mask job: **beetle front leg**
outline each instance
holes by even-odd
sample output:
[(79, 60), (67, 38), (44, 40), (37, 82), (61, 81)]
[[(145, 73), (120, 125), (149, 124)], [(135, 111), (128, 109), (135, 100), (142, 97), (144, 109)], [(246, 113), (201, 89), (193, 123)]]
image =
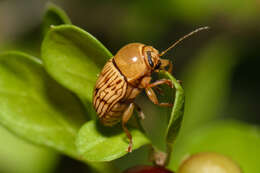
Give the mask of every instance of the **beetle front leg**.
[(146, 86), (151, 88), (157, 86), (157, 85), (166, 84), (172, 88), (173, 88), (173, 84), (172, 84), (171, 80), (167, 79), (161, 79), (159, 80), (154, 82), (147, 85), (149, 86)]
[(160, 70), (161, 69), (165, 70), (165, 67), (168, 66), (169, 66), (168, 70), (167, 70), (170, 74), (172, 72), (173, 66), (171, 61), (166, 59), (161, 59), (161, 64), (162, 62)]
[(161, 106), (168, 107), (172, 107), (173, 105), (174, 104), (168, 103), (159, 103), (158, 99), (155, 93), (152, 89), (153, 88), (148, 87), (144, 89), (146, 90), (145, 91), (149, 99), (155, 104)]
[(134, 107), (134, 103), (130, 103), (130, 104), (126, 109), (123, 114), (122, 119), (122, 127), (127, 136), (129, 140), (129, 145), (127, 150), (128, 152), (132, 152), (132, 144), (133, 146), (132, 140), (132, 136), (128, 129), (127, 130), (126, 124), (131, 117), (133, 113)]

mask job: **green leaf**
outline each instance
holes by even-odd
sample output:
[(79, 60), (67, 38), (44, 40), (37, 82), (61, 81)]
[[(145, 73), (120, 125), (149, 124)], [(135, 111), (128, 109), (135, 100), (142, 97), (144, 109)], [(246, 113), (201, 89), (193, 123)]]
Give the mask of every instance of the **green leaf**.
[[(80, 129), (76, 142), (77, 147), (81, 157), (89, 161), (110, 161), (121, 157), (127, 153), (128, 144), (128, 140), (125, 133), (122, 131), (121, 126), (109, 127), (105, 127), (92, 120), (88, 122)], [(149, 141), (139, 130), (135, 129), (129, 129), (133, 137), (133, 150), (137, 149), (142, 146), (149, 143)]]
[(184, 106), (185, 100), (184, 95), (184, 91), (182, 87), (178, 81), (169, 73), (165, 71), (160, 71), (161, 74), (167, 78), (169, 78), (172, 82), (174, 86), (175, 90), (173, 91), (176, 93), (172, 94), (168, 94), (171, 95), (174, 97), (174, 102), (168, 123), (166, 131), (166, 135), (167, 153), (169, 154), (169, 158), (167, 159), (170, 159), (173, 147), (173, 145), (179, 133), (181, 126), (184, 113)]
[(58, 162), (59, 158), (56, 152), (52, 151), (52, 150), (30, 144), (18, 138), (9, 132), (4, 128), (0, 125), (0, 164), (1, 162), (0, 168), (0, 172), (13, 173), (46, 173), (53, 172)]
[(48, 75), (45, 71), (40, 60), (25, 54), (16, 52), (8, 52), (0, 55), (0, 72), (1, 76), (0, 85), (0, 123), (15, 134), (31, 142), (47, 146), (66, 154), (76, 159), (80, 159), (90, 165), (95, 170), (99, 172), (115, 172), (115, 170), (111, 164), (107, 163), (90, 163), (79, 156), (75, 145), (75, 141), (78, 131), (85, 121), (85, 112), (80, 102), (74, 95), (51, 78)]
[(60, 26), (54, 27), (50, 30), (46, 36), (42, 45), (42, 57), (45, 66), (49, 74), (54, 78), (60, 83), (78, 95), (86, 106), (89, 115), (96, 118), (96, 114), (94, 111), (91, 103), (93, 91), (97, 77), (100, 72), (100, 70), (108, 59), (112, 57), (112, 54), (95, 38), (91, 35), (85, 31), (75, 26), (71, 25), (62, 25)]
[(69, 18), (65, 12), (64, 10), (52, 3), (48, 3), (46, 11), (44, 15), (43, 20), (42, 26), (43, 34), (44, 36), (47, 33), (50, 28), (50, 26), (55, 25), (67, 24), (71, 24), (71, 22)]
[(17, 135), (32, 142), (50, 147), (74, 157), (77, 157), (77, 152), (74, 142), (78, 131), (81, 126), (86, 120), (84, 116), (85, 113), (80, 103), (76, 97), (48, 76), (41, 64), (40, 60), (22, 53), (14, 52), (0, 54), (0, 72), (1, 76), (0, 85), (0, 123)]
[(260, 129), (259, 127), (232, 120), (218, 121), (201, 127), (193, 131), (188, 134), (180, 141), (183, 146), (175, 150), (174, 151), (174, 156), (171, 161), (169, 167), (175, 170), (177, 169), (183, 159), (192, 154), (200, 152), (216, 152), (221, 153), (230, 157), (239, 164), (244, 172), (260, 172), (259, 160), (260, 158), (260, 152), (259, 148), (260, 144)]
[(183, 117), (184, 111), (184, 91), (182, 87), (178, 81), (169, 73), (164, 71), (160, 72), (165, 74), (164, 75), (168, 77), (172, 82), (175, 88), (174, 105), (172, 109), (172, 110), (167, 128), (166, 135), (166, 139), (167, 143), (172, 144), (175, 140), (179, 132), (181, 125)]
[(42, 56), (45, 66), (47, 70), (50, 74), (52, 76), (63, 85), (84, 98), (92, 101), (92, 92), (98, 75), (106, 60), (113, 56), (98, 40), (91, 35), (85, 31), (75, 26), (71, 25), (60, 25), (62, 26), (53, 27), (50, 31), (46, 36), (42, 45)]

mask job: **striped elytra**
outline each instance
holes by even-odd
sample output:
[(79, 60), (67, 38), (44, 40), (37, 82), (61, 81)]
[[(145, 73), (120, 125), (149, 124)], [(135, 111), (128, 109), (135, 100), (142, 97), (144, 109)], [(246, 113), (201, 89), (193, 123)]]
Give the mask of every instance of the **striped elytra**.
[(122, 101), (125, 100), (130, 96), (126, 94), (127, 90), (129, 91), (129, 87), (123, 76), (113, 63), (113, 58), (106, 63), (106, 64), (101, 72), (97, 81), (96, 84), (94, 92), (93, 103), (95, 109), (102, 123), (107, 126), (111, 126), (115, 124), (120, 121), (122, 113), (125, 109), (127, 105), (128, 104)]

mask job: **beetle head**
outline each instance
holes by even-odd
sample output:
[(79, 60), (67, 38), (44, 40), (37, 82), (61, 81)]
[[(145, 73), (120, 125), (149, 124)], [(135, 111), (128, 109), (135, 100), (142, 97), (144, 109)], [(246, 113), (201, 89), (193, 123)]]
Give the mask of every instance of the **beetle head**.
[(132, 82), (141, 77), (145, 75), (149, 75), (153, 71), (156, 69), (160, 68), (161, 64), (161, 62), (158, 50), (157, 50), (151, 46), (147, 46), (143, 44), (139, 43), (131, 43), (121, 48), (116, 54), (114, 58), (114, 61), (116, 65), (120, 71), (125, 77), (128, 82)]
[(161, 59), (159, 58), (162, 56), (168, 51), (173, 48), (180, 42), (186, 38), (202, 30), (208, 29), (210, 27), (202, 27), (197, 29), (186, 35), (178, 40), (167, 49), (164, 51), (160, 53), (156, 49), (151, 46), (147, 46), (143, 44), (139, 43), (132, 43), (125, 46), (120, 49), (116, 54), (114, 58), (114, 62), (120, 71), (124, 76), (129, 83), (133, 82), (141, 77), (152, 74), (150, 73), (157, 69), (163, 69), (169, 64), (167, 60)]
[(169, 64), (168, 61), (159, 58), (162, 56), (167, 52), (173, 48), (179, 43), (185, 39), (196, 33), (200, 31), (209, 29), (209, 27), (207, 26), (205, 27), (201, 27), (189, 33), (182, 37), (171, 45), (170, 47), (160, 53), (155, 49), (151, 46), (145, 46), (143, 50), (143, 53), (145, 57), (146, 63), (147, 63), (149, 67), (152, 71), (158, 69), (163, 69)]

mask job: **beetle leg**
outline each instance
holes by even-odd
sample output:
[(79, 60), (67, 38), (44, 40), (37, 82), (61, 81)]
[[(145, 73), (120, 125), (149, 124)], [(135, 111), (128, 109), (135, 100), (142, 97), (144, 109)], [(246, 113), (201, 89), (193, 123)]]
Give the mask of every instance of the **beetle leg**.
[(127, 136), (129, 140), (129, 145), (127, 150), (128, 152), (132, 152), (132, 136), (128, 129), (127, 130), (126, 124), (131, 117), (133, 113), (134, 107), (134, 103), (130, 103), (130, 104), (126, 109), (123, 114), (122, 119), (122, 127)]
[(153, 88), (161, 95), (164, 95), (164, 93), (162, 89), (158, 87)]
[(170, 66), (169, 67), (167, 71), (170, 73), (172, 72), (173, 66), (170, 60), (165, 59), (161, 59), (161, 64), (162, 62), (161, 67), (162, 68), (164, 69), (166, 66)]
[(151, 88), (157, 86), (157, 85), (166, 84), (172, 88), (173, 88), (173, 84), (172, 84), (171, 80), (167, 79), (161, 79), (157, 81), (156, 81), (153, 83), (148, 84), (148, 86), (146, 86)]
[(146, 90), (145, 91), (148, 97), (153, 103), (158, 105), (161, 106), (167, 107), (171, 107), (174, 105), (170, 103), (159, 103), (157, 97), (155, 93), (152, 89), (153, 88), (148, 87), (144, 89)]
[(145, 120), (145, 116), (139, 105), (138, 105), (135, 103), (134, 103), (137, 111), (138, 113), (138, 117), (143, 120), (144, 118)]

